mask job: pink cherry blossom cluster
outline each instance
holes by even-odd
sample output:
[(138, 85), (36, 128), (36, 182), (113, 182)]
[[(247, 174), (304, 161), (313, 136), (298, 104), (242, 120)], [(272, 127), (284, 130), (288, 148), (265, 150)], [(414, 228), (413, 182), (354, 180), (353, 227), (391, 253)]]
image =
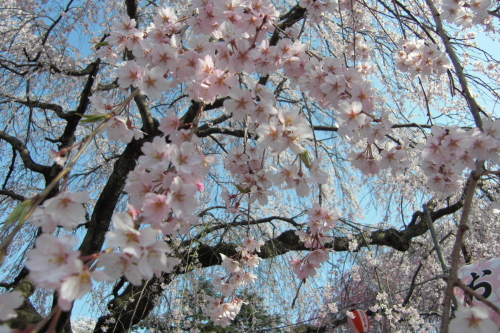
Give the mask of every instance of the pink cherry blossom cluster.
[(70, 309), (73, 301), (82, 297), (91, 290), (92, 284), (91, 278), (97, 278), (101, 273), (89, 269), (97, 257), (91, 256), (84, 258), (80, 258), (80, 251), (72, 251), (79, 241), (76, 237), (67, 235), (59, 238), (51, 234), (60, 226), (69, 231), (73, 231), (82, 223), (86, 222), (86, 211), (84, 206), (90, 199), (87, 192), (78, 192), (74, 193), (62, 192), (55, 197), (45, 200), (41, 207), (37, 207), (29, 219), (31, 223), (41, 228), (43, 233), (36, 239), (35, 248), (28, 252), (25, 266), (30, 272), (30, 278), (38, 288), (53, 289), (58, 289), (58, 304), (61, 309), (66, 311)]
[(400, 48), (394, 55), (396, 66), (400, 71), (409, 73), (412, 78), (419, 76), (427, 76), (433, 74), (440, 75), (445, 73), (447, 69), (451, 68), (451, 65), (445, 52), (441, 51), (436, 44), (426, 45), (424, 40), (404, 40), (400, 42)]
[(483, 307), (476, 306), (470, 307), (460, 306), (455, 312), (455, 318), (451, 320), (449, 328), (450, 328), (450, 332), (463, 333), (498, 332), (498, 328), (494, 321), (490, 320), (487, 308)]
[(347, 27), (351, 28), (354, 31), (361, 31), (368, 28), (369, 26), (370, 19), (368, 18), (370, 14), (361, 4), (359, 1), (351, 0), (338, 0), (338, 8), (339, 10), (336, 16), (343, 18), (343, 24)]
[(309, 92), (309, 96), (319, 103), (324, 108), (332, 107), (336, 109), (341, 101), (358, 101), (362, 103), (364, 112), (370, 113), (374, 110), (375, 94), (371, 87), (370, 82), (363, 79), (362, 73), (354, 67), (347, 68), (339, 58), (326, 57), (321, 60), (312, 57), (307, 63), (304, 69), (304, 73), (299, 80), (300, 90)]
[(357, 167), (364, 175), (375, 175), (381, 170), (387, 169), (391, 168), (392, 174), (395, 175), (404, 171), (410, 162), (407, 158), (407, 152), (403, 145), (397, 145), (391, 142), (386, 144), (385, 148), (381, 148), (375, 143), (367, 145), (365, 150), (361, 152), (353, 151), (349, 153), (349, 157), (353, 166)]
[(205, 312), (215, 324), (225, 327), (229, 326), (230, 321), (234, 320), (236, 316), (240, 311), (244, 301), (236, 297), (229, 301), (224, 303), (223, 300), (224, 299), (207, 296), (208, 303), (205, 309)]
[(297, 230), (296, 233), (307, 248), (312, 250), (302, 259), (292, 259), (290, 263), (294, 272), (301, 280), (305, 280), (316, 275), (316, 269), (319, 269), (323, 263), (329, 259), (329, 251), (324, 245), (331, 240), (331, 237), (326, 236), (336, 225), (339, 218), (338, 215), (322, 207), (318, 204), (314, 204), (314, 206), (307, 211), (309, 217), (307, 222), (308, 230), (306, 231), (301, 231)]
[[(113, 281), (124, 275), (133, 285), (139, 285), (143, 279), (151, 279), (153, 275), (171, 271), (181, 261), (166, 255), (172, 252), (164, 240), (165, 236), (188, 232), (191, 225), (197, 224), (198, 218), (191, 214), (198, 208), (195, 193), (203, 188), (202, 184), (203, 176), (200, 172), (200, 166), (209, 160), (199, 155), (190, 139), (196, 143), (197, 138), (192, 135), (192, 130), (178, 129), (179, 122), (176, 116), (170, 115), (161, 120), (160, 128), (172, 142), (167, 145), (165, 137), (155, 137), (152, 142), (146, 142), (142, 148), (144, 155), (139, 158), (136, 169), (129, 174), (125, 188), (129, 195), (131, 203), (130, 212), (114, 214), (112, 219), (115, 230), (106, 233), (106, 241), (110, 248), (102, 253), (80, 258), (80, 252), (71, 250), (78, 244), (77, 238), (72, 236), (55, 237), (51, 235), (59, 225), (69, 231), (73, 230), (81, 223), (85, 222), (85, 205), (89, 199), (87, 192), (69, 193), (65, 192), (45, 201), (41, 207), (37, 208), (30, 219), (33, 224), (42, 228), (43, 234), (37, 238), (36, 247), (28, 253), (28, 260), (26, 266), (30, 271), (30, 277), (39, 287), (49, 289), (57, 288), (59, 297), (58, 304), (62, 310), (68, 310), (75, 299), (80, 298), (91, 290), (93, 279), (100, 281)], [(97, 258), (98, 264), (89, 269)], [(119, 248), (119, 252), (113, 252), (113, 248)], [(98, 271), (94, 270), (101, 267), (105, 269)], [(133, 207), (141, 207), (139, 211)]]
[(30, 222), (38, 227), (41, 227), (44, 233), (53, 233), (59, 225), (68, 231), (72, 231), (77, 228), (79, 224), (86, 222), (85, 216), (86, 212), (83, 204), (86, 204), (90, 198), (87, 192), (81, 192), (73, 193), (63, 192), (55, 197), (44, 201), (43, 205), (35, 210), (30, 219)]
[[(232, 112), (234, 118), (238, 120), (248, 119), (248, 128), (259, 136), (255, 147), (249, 144), (241, 146), (233, 146), (224, 160), (224, 165), (236, 179), (239, 185), (239, 194), (230, 195), (226, 192), (223, 193), (227, 208), (236, 213), (243, 195), (250, 192), (250, 203), (257, 201), (262, 205), (267, 205), (269, 196), (274, 193), (270, 191), (271, 185), (279, 186), (286, 182), (285, 188), (295, 189), (302, 198), (310, 193), (309, 183), (326, 183), (328, 175), (319, 168), (319, 159), (309, 163), (308, 158), (305, 164), (310, 171), (311, 179), (303, 172), (301, 161), (290, 166), (282, 165), (280, 170), (275, 168), (276, 174), (271, 170), (265, 170), (264, 159), (266, 149), (279, 153), (289, 149), (296, 155), (307, 154), (305, 146), (306, 140), (312, 137), (312, 131), (305, 118), (298, 108), (292, 107), (288, 109), (275, 106), (276, 101), (269, 89), (256, 83), (254, 79), (249, 76), (248, 83), (253, 88), (252, 91), (234, 88), (228, 93), (232, 98), (224, 102), (225, 110)], [(258, 102), (253, 99), (258, 97)]]
[(300, 154), (305, 152), (302, 142), (309, 138), (312, 138), (312, 131), (310, 127), (307, 123), (303, 113), (301, 113), (299, 108), (291, 107), (290, 109), (278, 108), (276, 110), (276, 114), (269, 117), (267, 122), (256, 120), (255, 124), (257, 126), (256, 133), (260, 136), (257, 141), (257, 145), (260, 149), (264, 149), (268, 147), (272, 148), (277, 153), (282, 152), (288, 148), (295, 154)]
[(268, 196), (273, 195), (269, 189), (272, 185), (271, 179), (272, 175), (272, 171), (266, 171), (262, 169), (262, 159), (258, 157), (257, 149), (249, 149), (247, 154), (244, 146), (233, 146), (224, 160), (224, 165), (237, 180), (239, 193), (235, 195), (229, 195), (226, 190), (222, 193), (228, 210), (234, 213), (238, 212), (237, 208), (239, 207), (245, 193), (251, 193), (249, 200), (249, 204), (253, 203), (257, 200), (262, 205), (268, 204)]
[[(294, 189), (296, 193), (299, 197), (305, 197), (310, 194), (310, 190), (309, 183), (314, 180), (308, 178), (306, 174), (302, 172), (300, 166), (294, 165), (283, 165), (279, 171), (272, 178), (275, 185), (283, 189)], [(326, 182), (326, 174), (324, 181)], [(319, 171), (323, 172), (322, 170)]]
[[(166, 236), (174, 236), (178, 233), (186, 234), (191, 226), (198, 224), (198, 218), (192, 214), (199, 206), (194, 194), (203, 188), (202, 182), (204, 176), (200, 173), (201, 165), (209, 160), (198, 153), (193, 143), (198, 140), (191, 130), (178, 129), (179, 121), (174, 115), (169, 115), (161, 120), (159, 127), (170, 140), (168, 144), (165, 137), (155, 137), (152, 142), (146, 142), (142, 148), (144, 155), (139, 157), (136, 167), (128, 176), (125, 189), (129, 196), (131, 214), (121, 213), (113, 215), (113, 221), (116, 231), (110, 231), (105, 235), (109, 247), (121, 249), (119, 253), (106, 253), (101, 255), (99, 266), (105, 266), (104, 272), (113, 280), (123, 275), (133, 284), (140, 284), (142, 279), (148, 279), (161, 272), (171, 272), (180, 261), (166, 255), (172, 252), (164, 240)], [(151, 226), (143, 227), (146, 223)]]
[[(13, 318), (15, 318), (18, 316), (14, 310), (21, 306), (23, 302), (23, 298), (21, 292), (17, 291), (12, 291), (14, 292), (0, 294), (0, 321), (7, 321)], [(3, 328), (3, 324), (0, 328), (0, 333)]]
[[(384, 136), (390, 133), (392, 124), (384, 112), (376, 112), (374, 106), (376, 98), (369, 82), (361, 76), (369, 71), (366, 65), (348, 68), (339, 60), (330, 57), (320, 60), (309, 54), (305, 45), (290, 38), (282, 38), (276, 46), (270, 46), (268, 40), (263, 40), (264, 32), (273, 30), (271, 23), (276, 20), (276, 13), (273, 6), (262, 1), (241, 3), (236, 1), (223, 5), (217, 2), (207, 1), (195, 4), (200, 14), (186, 20), (195, 33), (187, 41), (188, 49), (182, 46), (176, 34), (181, 30), (177, 17), (170, 9), (159, 9), (151, 26), (142, 34), (137, 33), (134, 20), (125, 17), (114, 25), (114, 31), (107, 47), (114, 47), (117, 51), (132, 50), (137, 59), (129, 62), (118, 70), (119, 82), (123, 88), (132, 85), (155, 97), (160, 90), (151, 88), (155, 80), (165, 91), (181, 82), (187, 82), (190, 98), (207, 103), (213, 103), (218, 96), (230, 96), (224, 103), (226, 112), (231, 113), (233, 119), (240, 122), (248, 121), (248, 129), (258, 135), (258, 148), (264, 149), (270, 147), (278, 153), (290, 148), (296, 155), (304, 152), (305, 148), (300, 142), (311, 138), (312, 132), (298, 108), (287, 109), (276, 107), (276, 100), (270, 90), (260, 85), (251, 77), (245, 77), (246, 89), (237, 86), (236, 74), (242, 71), (249, 73), (255, 71), (264, 75), (282, 68), (292, 86), (298, 85), (323, 107), (339, 108), (339, 133), (357, 142), (366, 139), (367, 143), (362, 160), (359, 154), (354, 158), (366, 173), (375, 174), (379, 168), (374, 168), (372, 162), (382, 160), (385, 155), (375, 156), (370, 155), (371, 145), (376, 139), (385, 140)], [(353, 50), (358, 58), (368, 57), (369, 51), (359, 37)], [(158, 68), (165, 74), (147, 78), (150, 87), (141, 86), (145, 70)], [(254, 201), (258, 198), (262, 203), (267, 201), (267, 188), (263, 188), (252, 197)], [(352, 11), (355, 4), (347, 2), (341, 6), (346, 12)], [(403, 151), (398, 151), (396, 164), (400, 167), (404, 157)], [(255, 22), (251, 24), (239, 21), (241, 17)], [(296, 183), (306, 188), (298, 176)], [(260, 190), (249, 185), (248, 190)], [(218, 42), (209, 42), (213, 36)]]
[(467, 131), (457, 127), (446, 127), (434, 126), (431, 128), (432, 136), (428, 138), (421, 154), (423, 160), (422, 169), (424, 173), (428, 178), (427, 184), (431, 190), (440, 193), (449, 194), (457, 190), (463, 182), (463, 178), (462, 174), (465, 169), (475, 170), (475, 166), (474, 159), (486, 160), (490, 159), (493, 164), (500, 165), (500, 119), (495, 120), (485, 119), (483, 121), (484, 133), (476, 128)]
[[(150, 227), (145, 227), (138, 230), (141, 223), (137, 218), (134, 221), (134, 213), (130, 214), (125, 212), (112, 215), (112, 219), (115, 230), (106, 232), (106, 241), (110, 249), (100, 254), (99, 258), (98, 267), (104, 267), (101, 280), (114, 281), (122, 276), (126, 277), (128, 281), (135, 285), (140, 285), (143, 279), (151, 279), (155, 273), (158, 275), (162, 272), (172, 273), (174, 267), (181, 262), (177, 259), (166, 255), (172, 252), (170, 248), (164, 240), (160, 231)], [(111, 252), (112, 248), (119, 248), (120, 252)]]
[(160, 128), (171, 141), (168, 144), (165, 137), (155, 137), (152, 142), (146, 142), (142, 148), (143, 155), (139, 157), (136, 167), (128, 176), (124, 190), (129, 194), (131, 206), (139, 208), (142, 212), (142, 222), (149, 224), (164, 235), (175, 235), (179, 232), (186, 233), (192, 225), (197, 224), (197, 218), (192, 214), (198, 206), (195, 193), (203, 189), (203, 177), (201, 165), (209, 163), (209, 159), (200, 155), (196, 148), (195, 144), (199, 139), (189, 129), (177, 129), (179, 121), (173, 114), (161, 119)]
[(370, 82), (363, 79), (363, 75), (367, 66), (360, 66), (348, 68), (343, 65), (340, 59), (328, 57), (321, 60), (313, 58), (305, 65), (306, 73), (298, 80), (302, 91), (309, 91), (309, 96), (314, 99), (324, 108), (333, 107), (337, 112), (338, 131), (339, 135), (347, 137), (351, 142), (353, 146), (364, 142), (365, 149), (361, 152), (357, 152), (354, 148), (350, 156), (352, 163), (366, 175), (375, 175), (382, 169), (392, 168), (393, 173), (402, 171), (408, 164), (406, 151), (399, 146), (388, 145), (385, 149), (380, 146), (380, 142), (386, 142), (386, 135), (392, 134), (392, 123), (389, 118), (389, 111), (376, 111), (375, 106), (377, 98)]
[(326, 1), (320, 0), (302, 0), (298, 3), (300, 7), (307, 9), (308, 15), (312, 22), (317, 24), (321, 23), (325, 13), (332, 12), (336, 9), (337, 5), (335, 1), (331, 1), (327, 0)]
[(259, 153), (271, 147), (276, 153), (280, 153), (284, 151), (288, 148), (295, 154), (303, 153), (305, 150), (303, 142), (312, 137), (312, 131), (305, 118), (298, 108), (292, 107), (288, 109), (276, 106), (276, 101), (271, 90), (255, 81), (252, 77), (247, 77), (246, 82), (251, 90), (234, 87), (229, 90), (228, 94), (231, 99), (224, 100), (224, 105), (226, 112), (231, 113), (234, 120), (239, 121), (248, 120), (248, 129), (258, 135), (257, 146)]
[(67, 311), (70, 309), (73, 301), (82, 297), (91, 290), (92, 286), (91, 278), (98, 278), (100, 273), (92, 271), (89, 267), (94, 262), (96, 257), (92, 256), (85, 258), (80, 257), (80, 251), (72, 251), (78, 242), (77, 238), (69, 235), (58, 237), (50, 234), (44, 233), (37, 238), (34, 249), (30, 250), (27, 254), (26, 266), (30, 272), (30, 279), (36, 284), (38, 288), (53, 289), (58, 289), (58, 304), (61, 309)]
[(328, 174), (319, 167), (320, 163), (320, 159), (316, 159), (310, 164), (307, 157), (306, 166), (309, 170), (310, 178), (303, 171), (301, 162), (290, 165), (282, 165), (280, 169), (273, 167), (267, 171), (262, 168), (262, 159), (258, 153), (259, 148), (250, 148), (246, 154), (244, 146), (233, 146), (224, 161), (225, 167), (236, 177), (238, 194), (230, 194), (225, 189), (222, 195), (229, 212), (238, 213), (238, 208), (245, 194), (250, 194), (249, 199), (250, 204), (258, 201), (260, 205), (267, 205), (269, 196), (273, 195), (273, 191), (270, 190), (273, 185), (283, 189), (294, 189), (299, 197), (306, 197), (310, 192), (310, 184), (325, 184), (328, 179)]
[[(278, 13), (268, 1), (258, 0), (241, 2), (237, 0), (228, 2), (219, 1), (203, 1), (195, 2), (192, 8), (198, 11), (198, 15), (191, 16), (191, 13), (186, 13), (185, 23), (178, 23), (179, 19), (171, 8), (158, 9), (154, 21), (144, 32), (135, 28), (136, 22), (126, 16), (114, 24), (111, 36), (106, 39), (107, 44), (98, 50), (97, 54), (104, 59), (116, 59), (115, 54), (128, 50), (134, 54), (136, 60), (126, 62), (117, 72), (119, 85), (123, 88), (136, 87), (153, 99), (160, 98), (162, 93), (182, 82), (187, 82), (190, 98), (208, 103), (215, 101), (217, 95), (226, 96), (230, 87), (237, 85), (237, 79), (234, 75), (242, 70), (251, 73), (260, 59), (260, 54), (256, 46), (262, 42), (267, 32), (274, 30), (273, 24), (277, 19)], [(191, 27), (193, 34), (186, 43), (191, 48), (186, 50), (176, 35), (186, 23)], [(216, 38), (219, 42), (211, 43), (209, 38)], [(282, 55), (276, 55), (276, 59), (280, 59)]]
[(468, 28), (473, 25), (480, 24), (485, 25), (489, 24), (491, 20), (488, 10), (491, 5), (490, 0), (473, 0), (469, 1), (459, 0), (443, 0), (442, 4), (441, 17), (449, 23), (454, 23), (458, 26), (462, 26), (464, 28)]
[[(121, 141), (126, 144), (130, 142), (133, 139), (140, 139), (144, 137), (144, 133), (138, 129), (132, 126), (132, 123), (130, 119), (127, 119), (120, 115), (112, 115), (111, 114), (112, 118), (108, 120), (103, 130), (103, 131), (107, 133), (108, 138), (113, 141)], [(92, 115), (96, 115), (105, 116), (109, 114), (115, 106), (107, 104), (103, 101), (101, 97), (95, 95), (88, 98), (92, 104), (93, 108), (91, 112)]]
[[(212, 161), (199, 153), (195, 145), (200, 141), (193, 133), (193, 129), (179, 129), (180, 121), (174, 114), (170, 114), (160, 120), (159, 128), (165, 135), (153, 138), (152, 142), (146, 142), (142, 148), (143, 155), (139, 157), (135, 169), (129, 173), (125, 187), (130, 199), (129, 213), (117, 213), (112, 217), (115, 230), (106, 233), (106, 242), (110, 248), (100, 255), (97, 267), (104, 267), (99, 279), (113, 281), (124, 275), (132, 284), (139, 285), (143, 279), (148, 279), (163, 272), (170, 273), (181, 261), (171, 256), (172, 250), (164, 240), (188, 232), (192, 226), (198, 224), (198, 217), (192, 214), (197, 210), (198, 204), (195, 194), (203, 189), (202, 183), (207, 164)], [(240, 250), (240, 261), (250, 267), (258, 265), (258, 259), (249, 252), (255, 250), (261, 244), (250, 240), (246, 246)], [(233, 319), (241, 305), (239, 299), (221, 305), (221, 323)], [(235, 275), (225, 284), (237, 287), (237, 283), (252, 282), (256, 278), (252, 273), (242, 271), (232, 271)], [(113, 252), (117, 247), (119, 252)]]
[(365, 61), (369, 60), (372, 56), (372, 50), (370, 46), (366, 43), (361, 34), (354, 36), (353, 41), (349, 41), (344, 48), (344, 53), (348, 58), (354, 62)]
[[(216, 325), (220, 325), (224, 327), (228, 326), (230, 320), (234, 320), (235, 316), (239, 313), (243, 301), (237, 298), (234, 293), (234, 290), (242, 286), (253, 283), (258, 277), (244, 268), (246, 267), (251, 269), (257, 267), (261, 259), (253, 251), (260, 252), (260, 247), (265, 243), (262, 241), (256, 241), (251, 235), (244, 239), (242, 246), (236, 248), (237, 253), (232, 258), (220, 253), (222, 260), (221, 266), (225, 268), (227, 275), (223, 277), (213, 275), (213, 280), (217, 291), (221, 293), (222, 297), (218, 298), (208, 297), (208, 303), (205, 309), (206, 313)], [(224, 302), (224, 298), (232, 296), (228, 302)]]

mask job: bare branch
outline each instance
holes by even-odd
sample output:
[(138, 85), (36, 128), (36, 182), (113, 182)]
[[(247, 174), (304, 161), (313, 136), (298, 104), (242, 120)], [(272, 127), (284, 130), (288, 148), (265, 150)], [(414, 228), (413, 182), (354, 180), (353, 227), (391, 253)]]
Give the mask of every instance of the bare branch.
[(20, 155), (25, 167), (33, 171), (47, 176), (50, 172), (50, 167), (45, 165), (39, 164), (33, 161), (31, 157), (30, 153), (26, 146), (19, 140), (17, 138), (13, 137), (2, 131), (0, 131), (0, 139), (1, 139), (9, 143)]
[(10, 197), (15, 200), (22, 201), (26, 200), (27, 199), (23, 196), (18, 194), (11, 190), (4, 189), (0, 189), (0, 195), (4, 195)]

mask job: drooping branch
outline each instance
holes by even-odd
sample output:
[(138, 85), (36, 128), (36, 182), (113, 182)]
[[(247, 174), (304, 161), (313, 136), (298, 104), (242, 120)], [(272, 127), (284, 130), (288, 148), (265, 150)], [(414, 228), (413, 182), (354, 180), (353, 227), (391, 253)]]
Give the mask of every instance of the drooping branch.
[(224, 114), (219, 117), (208, 122), (198, 127), (198, 132), (201, 132), (210, 128), (212, 127), (210, 126), (214, 126), (224, 122), (229, 119), (231, 119), (231, 115), (227, 114)]
[[(187, 112), (180, 118), (180, 122), (184, 124), (188, 124), (192, 123), (196, 115), (196, 114), (200, 107), (200, 103), (195, 101), (192, 101), (191, 106), (189, 107)], [(205, 111), (207, 111), (219, 108), (223, 106), (223, 102), (229, 97), (225, 97), (223, 98), (218, 98), (214, 103), (205, 105), (204, 110)]]
[[(53, 30), (65, 15), (63, 14), (67, 14), (71, 8), (71, 4), (72, 4), (74, 0), (70, 0), (67, 5), (63, 12), (59, 15), (57, 19), (53, 21), (53, 22), (49, 27), (42, 40), (41, 45), (44, 47), (50, 35)], [(26, 49), (24, 49), (25, 55), (29, 62), (37, 62), (42, 54), (43, 47), (42, 50), (38, 51), (37, 54), (34, 59), (30, 59), (26, 52)]]
[(479, 106), (476, 101), (469, 89), (467, 80), (465, 75), (463, 66), (462, 66), (458, 57), (450, 41), (450, 38), (447, 33), (444, 29), (440, 16), (432, 0), (426, 0), (427, 5), (431, 11), (433, 17), (436, 25), (436, 29), (443, 42), (445, 46), (446, 52), (450, 58), (454, 67), (457, 76), (461, 85), (462, 89), (462, 93), (466, 100), (469, 106), (469, 108), (474, 119), (476, 126), (482, 130), (482, 122), (479, 110), (480, 110)]
[[(246, 221), (218, 224), (212, 227), (208, 227), (200, 232), (199, 234), (181, 244), (181, 247), (188, 246), (193, 243), (193, 242), (202, 238), (205, 236), (218, 230), (224, 229), (226, 230), (230, 228), (242, 227), (246, 227), (250, 225), (257, 225), (271, 222), (275, 220), (278, 220), (286, 222), (296, 227), (300, 226), (293, 218), (289, 218), (277, 216), (271, 216), (265, 218), (250, 220), (252, 221)], [(225, 206), (220, 206), (223, 207), (225, 210)]]

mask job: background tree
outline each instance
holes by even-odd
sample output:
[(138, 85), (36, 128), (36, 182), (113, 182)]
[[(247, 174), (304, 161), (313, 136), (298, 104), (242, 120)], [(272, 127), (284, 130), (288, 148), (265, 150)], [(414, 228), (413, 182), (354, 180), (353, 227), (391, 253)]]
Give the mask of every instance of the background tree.
[(246, 304), (243, 304), (240, 311), (228, 327), (215, 326), (203, 312), (206, 305), (204, 296), (216, 296), (212, 282), (208, 280), (201, 279), (187, 291), (185, 295), (171, 301), (165, 312), (150, 315), (137, 325), (140, 328), (152, 328), (158, 332), (189, 332), (196, 329), (200, 332), (232, 332), (236, 331), (255, 332), (281, 326), (282, 320), (279, 315), (270, 315), (266, 309), (265, 300), (256, 293), (249, 290), (243, 290), (238, 293), (238, 297), (245, 300)]
[[(158, 309), (132, 328), (136, 331), (147, 330), (155, 332), (190, 332), (194, 331), (203, 332), (232, 332), (236, 331), (255, 332), (263, 330), (269, 330), (281, 326), (282, 320), (279, 315), (270, 315), (264, 303), (264, 298), (249, 290), (242, 290), (238, 296), (246, 301), (242, 306), (241, 310), (228, 327), (223, 327), (214, 325), (207, 316), (203, 314), (206, 303), (203, 296), (216, 296), (212, 283), (208, 280), (202, 278), (198, 281), (191, 281), (195, 284), (188, 290), (186, 295), (182, 295), (175, 299), (169, 300), (162, 310)], [(83, 317), (74, 322), (73, 331), (80, 333), (92, 332), (96, 322), (89, 318)]]
[(172, 4), (160, 1), (27, 1), (6, 0), (0, 12), (0, 89), (2, 186), (0, 203), (4, 219), (1, 232), (2, 288), (10, 293), (0, 295), (1, 320), (17, 330), (37, 325), (36, 329), (70, 333), (73, 301), (90, 292), (96, 332), (126, 332), (163, 306), (162, 295), (193, 295), (187, 277), (213, 273), (214, 288), (224, 296), (208, 298), (207, 314), (217, 325), (230, 325), (242, 305), (236, 291), (249, 284), (261, 292), (271, 315), (280, 315), (288, 326), (300, 322), (301, 329), (322, 331), (341, 326), (353, 305), (367, 309), (385, 327), (410, 331), (434, 330), (439, 323), (446, 333), (458, 265), (498, 256), (498, 175), (500, 128), (497, 105), (500, 75), (493, 45), (498, 38), (499, 6), (489, 1), (299, 1), (180, 1)]

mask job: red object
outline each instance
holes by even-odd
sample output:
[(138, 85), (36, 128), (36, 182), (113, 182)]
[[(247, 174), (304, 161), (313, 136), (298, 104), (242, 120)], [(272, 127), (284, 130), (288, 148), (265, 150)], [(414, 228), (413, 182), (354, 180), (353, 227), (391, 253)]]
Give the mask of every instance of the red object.
[(352, 318), (348, 316), (347, 319), (348, 324), (351, 329), (353, 333), (362, 333), (367, 332), (370, 328), (370, 323), (369, 319), (367, 315), (364, 311), (360, 310), (353, 310), (352, 312), (355, 316), (354, 320)]

